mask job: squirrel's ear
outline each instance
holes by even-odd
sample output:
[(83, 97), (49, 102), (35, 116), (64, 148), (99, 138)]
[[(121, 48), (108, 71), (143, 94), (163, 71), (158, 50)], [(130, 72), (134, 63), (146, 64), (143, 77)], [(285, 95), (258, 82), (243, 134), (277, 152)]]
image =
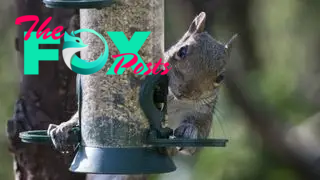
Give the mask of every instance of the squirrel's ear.
[(232, 47), (232, 45), (234, 41), (238, 36), (238, 34), (234, 34), (229, 41), (225, 44), (225, 50), (226, 48), (227, 52), (230, 52)]
[(205, 27), (206, 16), (205, 12), (201, 12), (198, 16), (196, 16), (189, 28), (189, 33), (200, 33), (204, 31)]

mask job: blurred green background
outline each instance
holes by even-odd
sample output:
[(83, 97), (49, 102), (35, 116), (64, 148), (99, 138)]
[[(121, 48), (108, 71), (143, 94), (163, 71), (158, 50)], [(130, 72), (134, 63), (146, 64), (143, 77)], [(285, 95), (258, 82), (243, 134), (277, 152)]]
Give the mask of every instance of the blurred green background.
[[(320, 1), (280, 0), (252, 0), (250, 4), (250, 26), (252, 30), (252, 36), (256, 50), (261, 61), (262, 69), (250, 71), (248, 77), (250, 81), (246, 86), (254, 92), (258, 91), (262, 93), (269, 104), (280, 113), (286, 123), (292, 123), (298, 128), (302, 125), (309, 123), (308, 118), (312, 116), (318, 111), (320, 103), (320, 90), (319, 86), (320, 66), (319, 58), (320, 36), (320, 25), (318, 18), (320, 14)], [(258, 130), (249, 125), (247, 118), (239, 107), (235, 106), (230, 100), (227, 94), (223, 88), (214, 120), (212, 136), (216, 137), (229, 138), (230, 140), (226, 148), (208, 148), (203, 150), (195, 167), (192, 171), (185, 172), (189, 179), (216, 180), (291, 180), (300, 179), (292, 168), (278, 159), (261, 141)], [(14, 49), (15, 25), (14, 2), (1, 0), (0, 14), (0, 119), (0, 180), (13, 180), (12, 169), (12, 158), (8, 152), (7, 141), (5, 133), (6, 121), (11, 118), (14, 104), (18, 90), (19, 77), (18, 73), (16, 53)], [(225, 42), (235, 33), (230, 28), (229, 12), (218, 6), (223, 0), (212, 1), (208, 0), (166, 0), (166, 44), (167, 48), (181, 37), (188, 27), (195, 15), (202, 11), (207, 12), (209, 23), (207, 29), (218, 41)], [(242, 60), (236, 43), (229, 65), (237, 67)], [(312, 129), (312, 124), (300, 132), (302, 136), (308, 133), (310, 138), (318, 128)]]
[(8, 151), (6, 133), (6, 124), (7, 120), (11, 118), (13, 113), (13, 108), (15, 101), (17, 95), (19, 91), (18, 87), (19, 79), (19, 72), (17, 66), (17, 61), (16, 54), (14, 46), (14, 40), (16, 33), (16, 26), (14, 25), (15, 17), (14, 11), (15, 9), (14, 5), (14, 1), (7, 1), (1, 0), (0, 11), (0, 76), (0, 115), (1, 119), (0, 124), (0, 166), (1, 164), (0, 173), (0, 180), (9, 180), (13, 179), (13, 169), (12, 158)]

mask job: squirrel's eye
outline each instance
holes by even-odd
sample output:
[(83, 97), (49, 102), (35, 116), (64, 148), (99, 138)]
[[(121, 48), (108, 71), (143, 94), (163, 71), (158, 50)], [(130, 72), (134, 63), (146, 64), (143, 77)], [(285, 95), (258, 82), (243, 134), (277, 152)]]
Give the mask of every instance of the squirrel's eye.
[(80, 42), (77, 38), (76, 42), (80, 43)]
[(216, 83), (220, 84), (224, 79), (224, 75), (222, 74), (221, 74), (218, 76), (217, 77), (215, 81)]
[(183, 59), (187, 56), (188, 46), (188, 45), (181, 47), (177, 53), (176, 54), (176, 59), (179, 60)]

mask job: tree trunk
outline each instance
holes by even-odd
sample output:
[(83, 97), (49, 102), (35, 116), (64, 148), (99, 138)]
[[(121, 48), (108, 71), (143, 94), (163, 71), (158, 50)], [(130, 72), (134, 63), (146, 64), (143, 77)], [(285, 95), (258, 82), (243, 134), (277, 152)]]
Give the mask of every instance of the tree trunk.
[[(86, 127), (97, 127), (93, 133), (92, 129), (82, 128), (82, 136), (84, 140), (83, 144), (90, 146), (115, 146), (119, 147), (134, 146), (143, 146), (142, 142), (136, 142), (124, 140), (130, 136), (142, 136), (141, 129), (148, 128), (148, 122), (139, 106), (138, 95), (140, 88), (137, 78), (130, 67), (120, 75), (105, 75), (115, 60), (110, 57), (121, 53), (114, 44), (107, 32), (108, 31), (123, 31), (129, 41), (132, 35), (137, 31), (151, 31), (151, 33), (138, 53), (145, 63), (151, 62), (156, 63), (163, 56), (164, 48), (164, 14), (163, 10), (164, 0), (120, 0), (115, 2), (112, 6), (100, 10), (92, 9), (84, 9), (80, 10), (80, 22), (81, 29), (85, 28), (92, 29), (104, 36), (108, 43), (109, 49), (109, 58), (106, 64), (101, 70), (94, 74), (82, 76), (83, 90), (82, 123), (86, 124)], [(81, 52), (82, 59), (91, 60), (97, 59), (104, 50), (104, 46), (101, 40), (96, 35), (87, 33), (81, 33), (81, 38), (85, 44), (92, 46)], [(88, 179), (92, 180), (105, 179), (103, 180), (126, 179), (146, 179), (146, 176), (129, 176), (99, 175), (88, 175)], [(100, 141), (102, 138), (91, 138), (94, 136), (99, 136), (109, 127), (113, 128), (113, 137), (103, 136), (107, 138)], [(130, 134), (125, 137), (116, 135), (123, 132), (121, 128), (114, 128), (115, 125), (122, 125), (118, 127), (129, 127)], [(112, 141), (111, 145), (108, 141), (109, 137)], [(99, 122), (99, 127), (94, 125)], [(125, 142), (128, 144), (122, 143), (118, 142)]]
[[(14, 156), (14, 168), (16, 180), (60, 180), (85, 179), (85, 175), (71, 173), (68, 169), (73, 156), (65, 156), (54, 150), (51, 146), (45, 145), (26, 144), (21, 142), (18, 136), (20, 132), (32, 130), (47, 129), (50, 123), (58, 124), (69, 119), (71, 115), (77, 110), (75, 94), (75, 73), (69, 70), (61, 59), (62, 39), (60, 45), (43, 45), (39, 48), (50, 49), (59, 49), (60, 61), (45, 61), (40, 63), (39, 68), (39, 75), (23, 75), (24, 49), (24, 37), (23, 33), (29, 29), (34, 22), (25, 22), (18, 26), (18, 32), (16, 40), (16, 50), (20, 53), (18, 57), (21, 75), (20, 82), (20, 92), (15, 105), (15, 111), (11, 120), (8, 121), (7, 130), (8, 136), (10, 143), (10, 150)], [(43, 6), (42, 0), (16, 0), (17, 12), (17, 17), (25, 15), (37, 15), (40, 20), (34, 31), (36, 31), (43, 22), (49, 17), (53, 17), (48, 26), (51, 30), (58, 26), (62, 26), (68, 31), (70, 18), (78, 11), (70, 9), (50, 9)]]

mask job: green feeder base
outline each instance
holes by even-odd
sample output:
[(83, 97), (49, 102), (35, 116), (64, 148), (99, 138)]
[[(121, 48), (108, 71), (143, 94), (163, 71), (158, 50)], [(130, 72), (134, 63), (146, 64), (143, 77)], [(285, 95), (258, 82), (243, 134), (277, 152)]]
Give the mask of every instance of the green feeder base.
[(101, 8), (110, 6), (113, 2), (113, 0), (43, 0), (43, 1), (48, 8)]
[(78, 151), (71, 165), (70, 170), (77, 173), (104, 174), (151, 174), (166, 173), (171, 172), (177, 170), (173, 162), (169, 156), (161, 154), (154, 149), (148, 148), (139, 148), (141, 147), (133, 148), (99, 148), (79, 146)]

